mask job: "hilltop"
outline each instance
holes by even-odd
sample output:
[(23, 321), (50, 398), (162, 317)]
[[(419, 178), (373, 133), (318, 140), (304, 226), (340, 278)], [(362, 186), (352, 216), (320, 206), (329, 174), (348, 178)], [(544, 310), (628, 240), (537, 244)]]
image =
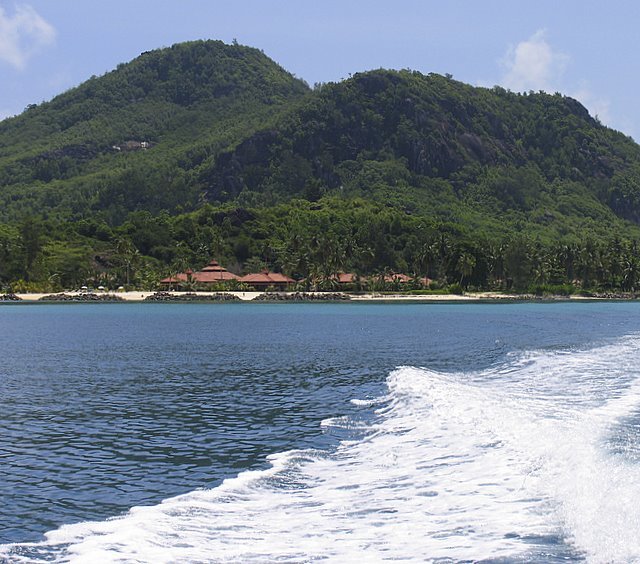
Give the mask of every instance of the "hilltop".
[(156, 212), (181, 206), (193, 209), (200, 196), (198, 186), (185, 177), (214, 153), (270, 122), (282, 109), (308, 92), (308, 87), (256, 49), (214, 41), (197, 41), (145, 53), (101, 77), (95, 77), (43, 104), (30, 106), (19, 116), (0, 122), (0, 175), (2, 216), (6, 219), (25, 212), (53, 212), (63, 217), (84, 216), (88, 213), (102, 212), (109, 222), (121, 222), (129, 211), (143, 208)]
[(575, 218), (611, 221), (613, 214), (637, 223), (640, 210), (638, 196), (640, 148), (629, 138), (598, 123), (578, 101), (558, 94), (515, 94), (500, 88), (477, 88), (434, 74), (426, 76), (416, 72), (382, 70), (358, 74), (343, 83), (327, 85), (306, 99), (300, 108), (284, 117), (274, 129), (260, 131), (242, 142), (233, 151), (221, 153), (204, 178), (208, 181), (209, 197), (223, 202), (249, 191), (274, 198), (302, 196), (310, 200), (327, 193), (347, 194), (397, 204), (426, 213), (435, 208), (436, 214), (473, 212), (503, 220), (505, 215), (543, 224), (557, 234)]
[(497, 87), (480, 89), (440, 75), (380, 69), (312, 89), (254, 48), (201, 40), (147, 53), (0, 124), (0, 260), (0, 279), (59, 280), (64, 286), (89, 278), (121, 282), (132, 275), (136, 283), (152, 285), (155, 278), (188, 263), (196, 267), (215, 255), (236, 269), (264, 264), (298, 275), (328, 279), (331, 270), (355, 270), (365, 273), (400, 270), (479, 287), (523, 286), (530, 282), (634, 287), (636, 278), (635, 242), (640, 234), (640, 148), (633, 140), (598, 123), (577, 100), (558, 94), (536, 93), (516, 94)]

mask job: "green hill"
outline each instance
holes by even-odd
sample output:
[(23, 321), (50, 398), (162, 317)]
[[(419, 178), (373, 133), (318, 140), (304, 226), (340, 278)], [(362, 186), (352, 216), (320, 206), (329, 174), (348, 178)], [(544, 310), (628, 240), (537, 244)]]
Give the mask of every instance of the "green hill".
[(484, 288), (573, 285), (604, 289), (634, 289), (640, 277), (635, 241), (640, 238), (640, 147), (627, 137), (600, 124), (577, 101), (559, 94), (515, 94), (500, 88), (476, 88), (439, 75), (383, 70), (357, 74), (348, 80), (311, 89), (254, 48), (201, 40), (143, 54), (137, 59), (0, 124), (0, 248), (0, 281), (6, 283), (22, 278), (33, 283), (68, 286), (87, 280), (152, 286), (158, 276), (187, 266), (198, 267), (214, 256), (236, 270), (265, 264), (292, 274), (328, 280), (332, 272), (349, 269), (364, 274), (393, 270), (431, 276), (443, 284), (458, 283)]
[(506, 228), (514, 221), (525, 221), (541, 235), (558, 236), (569, 230), (581, 231), (577, 222), (593, 220), (600, 222), (616, 221), (612, 214), (637, 222), (640, 217), (638, 194), (640, 147), (623, 135), (601, 125), (575, 100), (559, 95), (510, 93), (498, 87), (491, 89), (475, 88), (439, 75), (426, 76), (415, 72), (376, 71), (357, 75), (342, 83), (328, 85), (305, 100), (303, 106), (283, 118), (273, 130), (258, 132), (229, 152), (223, 152), (204, 176), (212, 200), (224, 201), (254, 192), (256, 200), (268, 202), (296, 195), (315, 200), (320, 194), (339, 193), (402, 205), (420, 213), (461, 220), (465, 214), (481, 215), (480, 224), (489, 216)]
[[(191, 171), (227, 145), (265, 125), (287, 106), (307, 93), (308, 88), (256, 49), (214, 41), (198, 41), (147, 53), (101, 77), (96, 77), (40, 106), (31, 106), (20, 116), (0, 122), (0, 209), (5, 220), (25, 212), (53, 212), (62, 217), (76, 217), (100, 211), (109, 222), (121, 222), (128, 211), (146, 209), (156, 212), (181, 206), (192, 209), (200, 197), (199, 186), (190, 180)], [(140, 149), (141, 142), (151, 148)]]

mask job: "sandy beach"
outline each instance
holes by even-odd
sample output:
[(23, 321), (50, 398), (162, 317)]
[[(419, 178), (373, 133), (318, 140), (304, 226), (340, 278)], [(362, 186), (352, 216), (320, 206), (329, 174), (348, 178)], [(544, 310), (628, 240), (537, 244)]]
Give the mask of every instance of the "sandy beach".
[[(154, 295), (157, 292), (151, 291), (131, 291), (127, 292), (95, 292), (96, 295), (103, 296), (114, 296), (128, 302), (138, 302), (143, 301), (150, 296)], [(47, 296), (51, 296), (53, 293), (21, 293), (16, 295), (23, 301), (32, 302), (38, 301)], [(235, 295), (244, 301), (250, 301), (263, 292), (224, 292)], [(80, 297), (86, 294), (86, 292), (67, 291), (57, 293), (57, 295), (76, 296)], [(200, 296), (212, 296), (219, 292), (191, 292), (188, 294), (196, 294)], [(173, 292), (166, 292), (172, 296), (179, 297), (184, 295), (188, 292)]]
[[(539, 300), (563, 300), (580, 301), (604, 299), (604, 298), (577, 296), (552, 296), (538, 297), (526, 295), (509, 294), (494, 292), (477, 292), (461, 294), (428, 294), (424, 295), (368, 293), (364, 294), (347, 294), (352, 302), (454, 302), (485, 301), (489, 302)], [(94, 292), (99, 296), (114, 296), (126, 302), (140, 302), (157, 293), (150, 291), (131, 291), (127, 292)], [(24, 302), (36, 303), (52, 293), (22, 293), (16, 295)], [(244, 292), (224, 292), (236, 296), (243, 301), (251, 301), (264, 293), (256, 291), (246, 291)], [(182, 292), (172, 291), (166, 293), (177, 299), (187, 294), (191, 295), (195, 294), (202, 297), (214, 296), (220, 292)], [(56, 295), (76, 296), (80, 298), (76, 304), (80, 302), (82, 296), (87, 292), (61, 292)], [(328, 293), (318, 292), (305, 292), (320, 297)]]

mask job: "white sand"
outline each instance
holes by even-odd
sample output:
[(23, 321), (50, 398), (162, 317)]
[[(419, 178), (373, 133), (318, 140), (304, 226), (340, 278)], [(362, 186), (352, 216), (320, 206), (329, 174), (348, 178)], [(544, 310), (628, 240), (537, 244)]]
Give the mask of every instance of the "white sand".
[[(355, 295), (348, 294), (352, 301), (368, 302), (383, 301), (414, 302), (446, 302), (483, 301), (526, 300), (526, 296), (493, 292), (477, 292), (462, 294), (438, 294), (416, 295), (371, 293)], [(131, 291), (129, 292), (94, 292), (101, 295), (107, 294), (117, 296), (126, 301), (135, 302), (143, 301), (147, 297), (156, 293), (151, 291)], [(225, 292), (236, 296), (244, 301), (249, 301), (264, 293), (257, 291)], [(23, 293), (16, 295), (24, 301), (31, 302), (37, 301), (52, 293)], [(171, 295), (179, 297), (187, 293), (203, 296), (211, 296), (221, 292), (184, 292), (170, 291)], [(561, 299), (582, 300), (586, 301), (599, 299), (580, 296), (561, 297)], [(83, 292), (69, 291), (60, 293), (72, 296), (81, 294)], [(312, 295), (314, 292), (304, 292)], [(314, 293), (323, 294), (323, 291)]]
[[(98, 295), (114, 295), (126, 301), (142, 301), (147, 297), (153, 295), (155, 291), (131, 291), (129, 292), (93, 292)], [(24, 301), (37, 301), (45, 296), (52, 295), (52, 293), (22, 293), (16, 295)], [(242, 300), (246, 301), (251, 300), (263, 292), (227, 292), (237, 296)], [(68, 291), (56, 293), (59, 294), (64, 294), (69, 296), (80, 295), (87, 292)], [(199, 295), (206, 296), (217, 294), (219, 292), (189, 292), (192, 294), (194, 293)], [(172, 292), (170, 294), (176, 296), (181, 296), (188, 292)]]

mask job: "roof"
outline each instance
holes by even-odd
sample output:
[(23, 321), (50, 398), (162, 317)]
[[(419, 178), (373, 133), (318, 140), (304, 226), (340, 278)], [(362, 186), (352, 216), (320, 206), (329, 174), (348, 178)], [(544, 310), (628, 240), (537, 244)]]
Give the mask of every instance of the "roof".
[(194, 272), (190, 269), (188, 269), (183, 273), (178, 274), (172, 277), (165, 278), (160, 282), (166, 284), (182, 282), (186, 282), (190, 277), (194, 282), (203, 283), (213, 283), (223, 281), (235, 280), (239, 278), (238, 276), (228, 271), (213, 259), (209, 264), (199, 271)]
[(353, 273), (349, 273), (339, 272), (335, 278), (338, 282), (339, 283), (352, 283), (356, 281), (357, 277), (357, 275)]
[(200, 272), (227, 272), (227, 270), (223, 267), (216, 261), (212, 260), (208, 265), (203, 268), (202, 268)]
[(210, 282), (234, 280), (239, 278), (238, 276), (228, 271), (216, 261), (214, 259), (200, 271), (193, 273), (193, 279), (198, 282), (204, 282), (202, 283)]
[(220, 281), (237, 280), (239, 277), (236, 275), (227, 271), (207, 272), (201, 271), (193, 273), (193, 280), (197, 282), (213, 282)]
[(295, 280), (283, 274), (265, 270), (259, 273), (250, 273), (240, 278), (240, 282), (264, 284), (290, 284), (295, 283)]
[(384, 276), (384, 282), (395, 282), (406, 283), (411, 281), (412, 279), (411, 277), (405, 274), (399, 273), (392, 273)]

